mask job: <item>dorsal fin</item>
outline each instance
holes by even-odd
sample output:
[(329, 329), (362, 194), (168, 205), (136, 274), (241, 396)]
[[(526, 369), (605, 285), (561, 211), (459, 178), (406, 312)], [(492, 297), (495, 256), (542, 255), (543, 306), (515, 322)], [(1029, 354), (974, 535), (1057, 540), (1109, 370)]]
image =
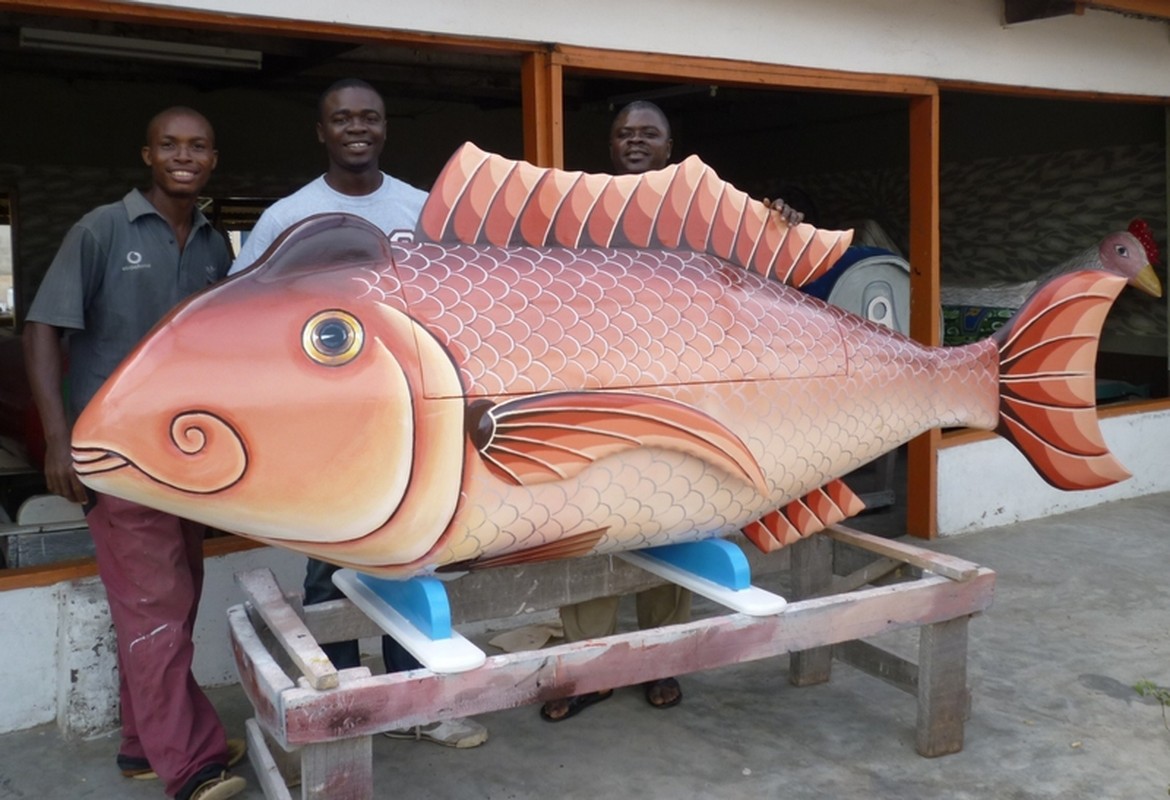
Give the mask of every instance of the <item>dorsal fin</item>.
[(259, 271), (259, 280), (281, 279), (307, 270), (316, 271), (359, 264), (385, 265), (391, 262), (391, 243), (387, 236), (376, 226), (361, 217), (344, 213), (323, 213), (304, 218), (285, 230), (247, 271)]
[(542, 168), (485, 152), (467, 142), (448, 161), (426, 200), (415, 234), (416, 241), (514, 246), (610, 247), (680, 249), (709, 254), (799, 288), (825, 273), (849, 245), (853, 232), (821, 230), (805, 224), (790, 227), (780, 215), (724, 181), (695, 155), (665, 168), (636, 175), (615, 176)]

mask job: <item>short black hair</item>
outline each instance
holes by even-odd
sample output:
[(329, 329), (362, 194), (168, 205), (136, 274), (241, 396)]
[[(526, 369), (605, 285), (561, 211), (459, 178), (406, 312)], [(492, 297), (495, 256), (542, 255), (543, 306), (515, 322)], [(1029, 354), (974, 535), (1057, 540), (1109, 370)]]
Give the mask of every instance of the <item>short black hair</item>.
[(331, 94), (347, 88), (354, 88), (367, 90), (373, 92), (383, 103), (385, 102), (380, 92), (365, 80), (350, 77), (337, 80), (321, 93), (318, 100), (318, 119), (324, 116), (325, 101)]
[(151, 143), (153, 130), (165, 119), (175, 116), (185, 116), (200, 120), (207, 126), (212, 145), (214, 146), (215, 138), (214, 128), (205, 115), (192, 108), (185, 106), (176, 105), (164, 109), (153, 116), (149, 121), (146, 128), (146, 145)]
[(646, 110), (657, 114), (664, 124), (664, 132), (667, 138), (672, 138), (671, 126), (669, 119), (663, 110), (656, 104), (648, 100), (634, 100), (620, 109), (613, 119), (614, 122), (631, 111), (638, 110)]

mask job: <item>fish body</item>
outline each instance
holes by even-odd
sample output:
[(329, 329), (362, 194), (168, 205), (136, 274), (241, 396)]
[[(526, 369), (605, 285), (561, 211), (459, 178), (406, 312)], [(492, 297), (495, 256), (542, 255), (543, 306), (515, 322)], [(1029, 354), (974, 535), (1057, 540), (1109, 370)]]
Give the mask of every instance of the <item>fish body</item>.
[[(309, 218), (286, 233), (257, 265), (179, 306), (125, 362), (84, 412), (74, 431), (74, 458), (84, 482), (96, 489), (372, 574), (395, 577), (624, 550), (725, 535), (739, 529), (768, 550), (861, 509), (837, 478), (935, 426), (997, 428), (1016, 442), (1047, 479), (1068, 489), (1104, 485), (1126, 476), (1102, 443), (1091, 398), (1095, 332), (1124, 278), (1082, 271), (1045, 286), (995, 339), (959, 348), (930, 348), (804, 294), (779, 279), (810, 280), (829, 266), (841, 234), (767, 232), (768, 217), (753, 244), (710, 245), (717, 223), (710, 224), (701, 247), (666, 247), (660, 217), (682, 167), (667, 181), (648, 235), (626, 218), (643, 184), (626, 184), (625, 205), (606, 223), (588, 215), (605, 207), (603, 185), (576, 224), (564, 223), (548, 201), (533, 222), (541, 185), (555, 179), (563, 196), (585, 181), (526, 171), (527, 200), (509, 196), (508, 181), (525, 169), (495, 165), (494, 191), (483, 190), (484, 158), (474, 170), (458, 154), (452, 163), (462, 190), (441, 179), (427, 204), (416, 243), (391, 243), (373, 226), (344, 214)], [(678, 240), (699, 240), (688, 214), (678, 210)], [(512, 226), (502, 222), (495, 202), (512, 203)], [(811, 269), (799, 262), (827, 239)], [(792, 237), (804, 243), (783, 259), (779, 255)]]

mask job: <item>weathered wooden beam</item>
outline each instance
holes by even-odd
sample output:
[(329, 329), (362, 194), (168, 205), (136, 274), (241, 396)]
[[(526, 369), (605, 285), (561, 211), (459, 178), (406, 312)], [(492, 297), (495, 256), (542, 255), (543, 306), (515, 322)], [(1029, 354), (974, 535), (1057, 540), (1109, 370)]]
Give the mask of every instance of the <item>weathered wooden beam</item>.
[(301, 749), (301, 800), (373, 800), (372, 745), (370, 735), (359, 735), (339, 740), (320, 743)]
[(834, 540), (908, 563), (928, 571), (959, 581), (968, 580), (976, 575), (980, 568), (975, 564), (949, 555), (927, 551), (915, 546), (876, 536), (839, 525), (831, 525), (824, 533)]
[(235, 574), (236, 580), (277, 640), (314, 688), (319, 690), (337, 687), (337, 671), (302, 620), (285, 599), (271, 570), (267, 568), (259, 568)]
[(833, 647), (833, 653), (835, 658), (853, 667), (883, 680), (895, 687), (911, 694), (918, 694), (918, 664), (868, 642), (857, 640), (838, 644)]
[(861, 567), (848, 575), (834, 578), (830, 588), (819, 593), (817, 596), (852, 591), (873, 583), (903, 566), (903, 562), (887, 558), (880, 558)]
[(228, 619), (231, 645), (241, 686), (248, 697), (261, 724), (278, 740), (284, 741), (284, 721), (281, 699), (285, 691), (294, 687), (295, 683), (283, 670), (268, 650), (242, 605), (228, 608)]
[[(828, 591), (833, 579), (833, 542), (822, 536), (816, 535), (791, 544), (791, 596), (795, 601), (822, 596)], [(823, 646), (792, 653), (790, 659), (789, 682), (797, 686), (806, 686), (829, 681), (831, 672), (832, 652), (831, 647)]]
[(263, 732), (256, 719), (245, 720), (245, 730), (248, 746), (248, 758), (266, 800), (292, 800), (285, 777), (278, 768), (276, 761)]
[(919, 659), (918, 718), (916, 729), (916, 751), (923, 756), (934, 757), (958, 752), (963, 748), (964, 723), (968, 715), (970, 699), (967, 681), (968, 617), (962, 616), (924, 626), (920, 631)]
[[(906, 583), (791, 603), (783, 614), (759, 619), (735, 614), (538, 650), (489, 657), (482, 668), (454, 675), (439, 675), (423, 670), (342, 680), (340, 688), (324, 692), (302, 687), (287, 689), (265, 703), (268, 708), (283, 708), (282, 724), (271, 726), (271, 732), (285, 748), (374, 734), (379, 731), (494, 711), (565, 696), (811, 649), (909, 627), (928, 625), (981, 611), (991, 604), (995, 573), (983, 570), (962, 584), (935, 575)], [(257, 674), (255, 664), (267, 655), (252, 652), (260, 640), (253, 635), (235, 649), (242, 675)], [(242, 610), (230, 615), (233, 625), (248, 618)]]

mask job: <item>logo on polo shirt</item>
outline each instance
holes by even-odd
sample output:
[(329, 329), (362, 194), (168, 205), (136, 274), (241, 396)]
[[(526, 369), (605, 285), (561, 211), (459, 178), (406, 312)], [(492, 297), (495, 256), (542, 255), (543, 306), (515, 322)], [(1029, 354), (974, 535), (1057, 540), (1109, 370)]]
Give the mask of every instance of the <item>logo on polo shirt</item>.
[(122, 266), (122, 271), (128, 271), (149, 268), (152, 266), (149, 262), (143, 264), (143, 257), (141, 253), (137, 251), (132, 250), (127, 252), (126, 257), (126, 263)]

